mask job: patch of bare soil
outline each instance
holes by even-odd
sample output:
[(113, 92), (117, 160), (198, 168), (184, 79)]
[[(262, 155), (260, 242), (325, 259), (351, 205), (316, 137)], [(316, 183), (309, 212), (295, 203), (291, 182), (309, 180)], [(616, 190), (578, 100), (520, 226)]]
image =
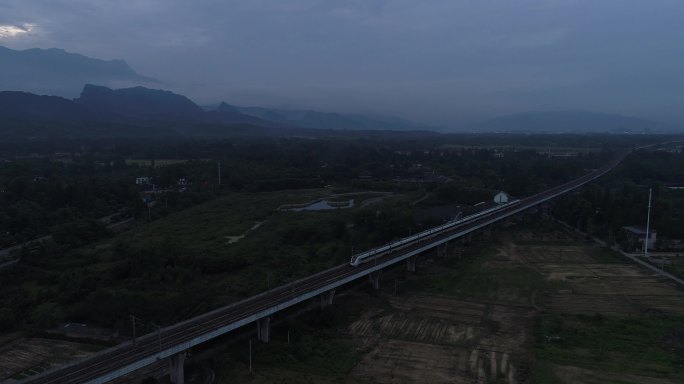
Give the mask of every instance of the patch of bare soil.
[(642, 376), (623, 374), (617, 374), (593, 370), (570, 366), (564, 366), (556, 365), (554, 368), (558, 378), (565, 384), (607, 384), (611, 383), (620, 384), (673, 384), (670, 380)]
[(436, 383), (484, 383), (489, 382), (518, 383), (517, 359), (512, 358), (528, 349), (531, 342), (531, 323), (534, 313), (530, 308), (465, 301), (447, 297), (423, 296), (413, 296), (408, 298), (393, 298), (389, 300), (393, 310), (360, 319), (349, 326), (349, 332), (356, 337), (366, 340), (365, 346), (372, 345), (371, 352), (366, 355), (353, 371), (354, 377), (378, 383), (409, 383), (413, 382)]
[(545, 292), (542, 296), (537, 298), (537, 304), (543, 308), (554, 312), (579, 314), (596, 313), (629, 315), (647, 312), (661, 312), (684, 315), (684, 295), (672, 284), (655, 273), (633, 264), (603, 264), (595, 261), (591, 255), (592, 247), (585, 246), (522, 246), (509, 243), (504, 251), (512, 260), (533, 268), (549, 280), (563, 283), (566, 287), (552, 292)]
[[(538, 309), (557, 313), (584, 314), (600, 313), (624, 316), (643, 313), (684, 314), (684, 294), (673, 285), (656, 274), (632, 264), (607, 264), (593, 256), (598, 254), (592, 246), (579, 243), (564, 246), (561, 241), (573, 240), (573, 236), (560, 232), (541, 236), (528, 232), (497, 233), (497, 239), (506, 238), (493, 258), (482, 264), (486, 268), (519, 268), (523, 266), (536, 271), (549, 282), (549, 287), (535, 292), (532, 306), (502, 304), (495, 298), (488, 302), (450, 297), (418, 295), (388, 298), (391, 308), (370, 310), (346, 330), (363, 345), (362, 350), (368, 351), (352, 372), (352, 377), (362, 382), (387, 383), (524, 383), (528, 377), (528, 370), (533, 359), (533, 322)], [(565, 366), (551, 365), (563, 383), (621, 383), (672, 384), (668, 380)], [(653, 340), (676, 350), (684, 350), (683, 343), (669, 341), (679, 334), (667, 340)], [(445, 267), (430, 264), (422, 266), (436, 273)], [(530, 240), (531, 245), (521, 245), (521, 240)], [(550, 243), (539, 245), (540, 240)], [(514, 289), (504, 286), (500, 289)]]
[(0, 379), (3, 380), (15, 376), (28, 376), (37, 374), (69, 360), (85, 357), (93, 353), (88, 351), (87, 345), (67, 341), (35, 338), (23, 338), (18, 339), (7, 345), (0, 348)]

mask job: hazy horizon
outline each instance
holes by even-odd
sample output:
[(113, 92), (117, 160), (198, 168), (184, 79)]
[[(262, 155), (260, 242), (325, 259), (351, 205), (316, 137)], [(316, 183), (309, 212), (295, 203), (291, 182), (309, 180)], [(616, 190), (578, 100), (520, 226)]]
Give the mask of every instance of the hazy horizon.
[(679, 20), (684, 10), (684, 3), (668, 0), (645, 3), (634, 0), (592, 2), (583, 0), (459, 2), (355, 1), (336, 5), (305, 0), (279, 2), (270, 0), (187, 3), (179, 1), (144, 0), (124, 5), (104, 1), (66, 0), (51, 2), (8, 0), (0, 17), (0, 44), (12, 49), (59, 48), (99, 59), (123, 59), (140, 74), (160, 79), (159, 87), (181, 93), (202, 105), (225, 101), (232, 104), (400, 116), (418, 122), (445, 126), (508, 114), (552, 110), (583, 110), (645, 117), (676, 124), (684, 122), (684, 112), (680, 111), (684, 96), (679, 89), (683, 79), (679, 69), (684, 63), (684, 49), (681, 45), (684, 29)]

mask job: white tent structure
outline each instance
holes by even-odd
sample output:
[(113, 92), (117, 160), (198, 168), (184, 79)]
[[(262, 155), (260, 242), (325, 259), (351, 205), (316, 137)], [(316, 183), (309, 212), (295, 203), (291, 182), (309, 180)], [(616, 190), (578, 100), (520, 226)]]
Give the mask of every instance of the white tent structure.
[(493, 199), (494, 202), (498, 204), (504, 204), (509, 202), (510, 198), (510, 197), (507, 193), (503, 191), (498, 191), (500, 192), (496, 193)]

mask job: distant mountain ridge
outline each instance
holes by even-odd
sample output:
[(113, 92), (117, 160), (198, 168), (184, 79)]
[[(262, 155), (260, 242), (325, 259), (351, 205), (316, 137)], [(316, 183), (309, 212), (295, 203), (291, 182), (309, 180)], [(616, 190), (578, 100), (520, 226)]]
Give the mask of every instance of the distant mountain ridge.
[(0, 46), (0, 90), (22, 91), (43, 94), (57, 95), (65, 97), (73, 97), (77, 95), (85, 83), (96, 83), (114, 86), (141, 84), (158, 84), (159, 81), (151, 77), (143, 76), (134, 71), (125, 61), (117, 59), (113, 60), (102, 60), (88, 57), (80, 54), (67, 52), (58, 48), (44, 49), (35, 48), (24, 50), (15, 50)]
[(75, 102), (92, 110), (104, 111), (128, 118), (143, 121), (182, 121), (203, 119), (204, 111), (188, 98), (169, 91), (149, 89), (142, 87), (127, 88), (115, 90), (102, 86), (86, 84), (79, 98), (75, 99)]
[(258, 118), (276, 123), (299, 126), (309, 128), (343, 130), (383, 130), (406, 131), (433, 131), (438, 129), (425, 125), (418, 124), (410, 121), (394, 117), (372, 117), (360, 115), (325, 112), (310, 110), (293, 110), (258, 107), (244, 107), (232, 105), (223, 102), (215, 110), (220, 111), (231, 111), (253, 116)]
[(186, 97), (169, 91), (150, 89), (143, 87), (135, 87), (115, 90), (102, 86), (86, 84), (79, 98), (72, 100), (56, 96), (41, 96), (26, 92), (10, 91), (0, 91), (0, 118), (6, 120), (25, 121), (107, 122), (146, 125), (160, 123), (240, 124), (250, 124), (264, 126), (273, 126), (274, 124), (254, 117), (234, 112), (206, 112)]
[[(238, 107), (223, 103), (217, 108), (205, 110), (185, 96), (168, 91), (141, 87), (115, 89), (86, 83), (79, 97), (72, 100), (56, 96), (42, 96), (22, 91), (0, 91), (0, 139), (86, 137), (108, 137), (166, 135), (205, 136), (220, 137), (231, 131), (243, 135), (256, 134), (279, 135), (301, 134), (328, 135), (343, 131), (377, 132), (384, 131), (386, 135), (405, 134), (434, 134), (403, 121), (389, 118), (382, 120), (351, 115), (310, 111), (282, 110), (254, 107)], [(476, 126), (471, 132), (554, 133), (671, 133), (676, 130), (664, 124), (640, 118), (588, 112), (571, 111), (531, 113), (500, 117)]]
[(65, 121), (69, 122), (95, 120), (106, 117), (103, 114), (97, 115), (92, 111), (70, 100), (57, 96), (48, 96), (38, 95), (26, 92), (16, 91), (0, 91), (0, 119), (5, 121), (9, 120), (14, 121)]
[(626, 133), (630, 134), (651, 133), (663, 133), (676, 132), (675, 128), (663, 123), (646, 119), (615, 114), (580, 111), (547, 111), (545, 112), (530, 112), (498, 117), (473, 126), (471, 131), (480, 132), (540, 133)]
[[(72, 100), (56, 96), (44, 96), (18, 91), (0, 91), (0, 143), (10, 143), (31, 140), (55, 140), (93, 138), (140, 138), (181, 137), (213, 137), (217, 138), (294, 136), (301, 137), (326, 137), (340, 135), (340, 130), (316, 129), (277, 123), (242, 114), (230, 109), (206, 111), (184, 96), (165, 91), (138, 87), (113, 90), (104, 86), (86, 85), (80, 97)], [(380, 137), (395, 137), (400, 134), (406, 137), (422, 137), (436, 134), (429, 132), (416, 132), (358, 131), (365, 135)]]

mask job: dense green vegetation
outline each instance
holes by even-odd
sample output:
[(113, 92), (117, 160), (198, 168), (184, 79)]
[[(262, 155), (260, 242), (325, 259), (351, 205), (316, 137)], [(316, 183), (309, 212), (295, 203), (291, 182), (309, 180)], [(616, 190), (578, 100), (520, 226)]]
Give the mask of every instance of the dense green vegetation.
[(653, 189), (653, 197), (651, 217), (652, 228), (657, 230), (659, 238), (684, 239), (684, 190), (673, 190), (668, 188), (669, 184), (684, 184), (684, 154), (659, 151), (640, 151), (630, 155), (616, 171), (598, 182), (592, 184), (554, 204), (554, 215), (585, 231), (607, 240), (611, 243), (620, 242), (621, 236), (621, 227), (631, 225), (645, 226), (647, 212), (649, 187)]
[[(550, 161), (530, 148), (524, 149), (506, 148), (505, 158), (496, 157), (497, 149), (444, 146), (429, 136), (419, 141), (394, 140), (389, 142), (363, 138), (331, 139), (257, 138), (226, 141), (180, 141), (170, 140), (133, 142), (129, 141), (84, 144), (80, 142), (47, 145), (26, 144), (0, 150), (0, 228), (0, 248), (21, 243), (59, 230), (70, 234), (68, 241), (54, 240), (70, 247), (81, 245), (74, 238), (85, 237), (85, 242), (103, 237), (96, 219), (122, 211), (139, 218), (151, 214), (158, 216), (205, 201), (223, 191), (269, 191), (320, 187), (330, 184), (352, 184), (362, 188), (395, 189), (394, 179), (424, 180), (426, 187), (434, 188), (438, 185), (428, 175), (441, 175), (454, 181), (440, 187), (438, 196), (458, 197), (461, 202), (474, 203), (495, 189), (503, 189), (516, 196), (523, 196), (576, 176), (606, 159), (609, 153), (583, 154), (576, 158)], [(149, 176), (156, 188), (168, 190), (159, 207), (148, 213), (139, 197), (140, 187), (133, 183), (137, 176)], [(179, 179), (184, 179), (188, 184), (182, 194), (175, 193)], [(219, 189), (217, 167), (219, 161), (222, 166), (222, 183)]]
[[(122, 158), (109, 155), (88, 154), (83, 156), (69, 155), (52, 155), (10, 159), (0, 165), (0, 226), (4, 229), (0, 234), (0, 249), (49, 234), (56, 235), (54, 240), (58, 245), (72, 248), (103, 237), (104, 224), (96, 219), (123, 211), (127, 217), (135, 216), (140, 217), (148, 214), (139, 196), (141, 190), (135, 183), (136, 176), (146, 175), (148, 171), (135, 165), (127, 165)], [(157, 183), (163, 186), (175, 185), (180, 177), (188, 178), (192, 184), (182, 195), (173, 191), (165, 194), (163, 208), (155, 209), (155, 216), (187, 207), (208, 199), (213, 191), (200, 187), (207, 178), (207, 171), (213, 171), (213, 167), (201, 162), (188, 162), (154, 170), (149, 176), (157, 176)]]
[[(0, 274), (4, 286), (9, 287), (3, 294), (7, 309), (4, 324), (10, 328), (13, 318), (24, 316), (37, 326), (48, 326), (64, 319), (94, 323), (126, 329), (128, 312), (148, 320), (166, 323), (183, 319), (237, 299), (266, 290), (268, 284), (277, 285), (347, 261), (353, 245), (360, 249), (383, 243), (398, 235), (406, 235), (412, 218), (403, 208), (409, 204), (399, 196), (365, 209), (313, 212), (285, 212), (276, 210), (281, 204), (306, 202), (327, 192), (320, 190), (309, 190), (250, 194), (229, 194), (213, 201), (166, 217), (60, 256), (54, 256), (48, 241), (26, 256), (12, 271)], [(230, 244), (228, 237), (242, 235), (259, 222), (263, 223), (236, 243)]]
[[(491, 136), (491, 143), (507, 143), (499, 146), (471, 147), (487, 140), (476, 136), (390, 137), (376, 133), (302, 138), (241, 137), (224, 140), (190, 140), (58, 142), (0, 146), (0, 216), (2, 245), (9, 245), (50, 233), (53, 238), (21, 249), (19, 264), (0, 269), (0, 283), (4, 288), (0, 298), (0, 324), (3, 330), (45, 328), (66, 320), (93, 323), (127, 332), (129, 312), (149, 322), (168, 324), (305, 275), (346, 261), (353, 250), (365, 249), (421, 229), (414, 217), (414, 210), (444, 204), (471, 204), (490, 199), (494, 191), (502, 189), (516, 196), (524, 196), (576, 177), (603, 163), (612, 153), (594, 138), (572, 136), (552, 143), (543, 137)], [(283, 204), (302, 203), (337, 193), (372, 190), (394, 193), (380, 202), (362, 207), (364, 198), (357, 198), (354, 209), (316, 212), (284, 212), (276, 209)], [(134, 228), (119, 234), (107, 232), (97, 218), (123, 209), (136, 219)], [(143, 188), (134, 184), (137, 176), (149, 176), (163, 192), (155, 194), (149, 208), (142, 202)], [(547, 157), (544, 151), (552, 144), (567, 150), (570, 144), (578, 145), (576, 157)], [(222, 184), (218, 184), (217, 165), (222, 164)], [(232, 245), (228, 237), (246, 236)], [(484, 275), (475, 287), (491, 282)], [(186, 179), (187, 187), (178, 188), (178, 179)], [(626, 139), (618, 137), (614, 143), (624, 145)]]

